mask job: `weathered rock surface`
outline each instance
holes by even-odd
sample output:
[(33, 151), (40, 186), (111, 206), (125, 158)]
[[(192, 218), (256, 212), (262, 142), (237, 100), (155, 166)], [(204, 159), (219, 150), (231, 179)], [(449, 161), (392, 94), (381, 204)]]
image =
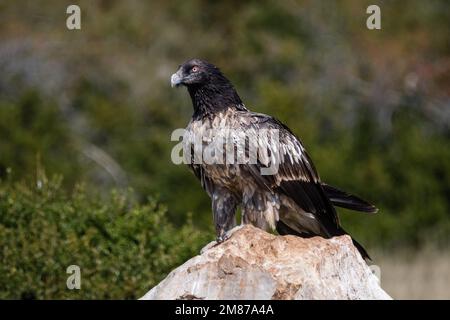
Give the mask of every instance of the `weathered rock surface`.
[(350, 237), (342, 236), (329, 239), (318, 237), (306, 239), (293, 236), (277, 236), (248, 225), (234, 232), (228, 240), (221, 244), (207, 249), (201, 254), (191, 259), (171, 272), (164, 280), (142, 297), (142, 299), (392, 299), (379, 286), (378, 281), (352, 244)]

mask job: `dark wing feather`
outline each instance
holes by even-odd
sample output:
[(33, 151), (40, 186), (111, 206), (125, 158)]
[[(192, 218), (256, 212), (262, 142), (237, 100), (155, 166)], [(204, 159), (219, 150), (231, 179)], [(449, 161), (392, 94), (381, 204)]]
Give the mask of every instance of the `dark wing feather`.
[(256, 164), (249, 164), (244, 167), (252, 177), (262, 186), (270, 188), (272, 191), (279, 192), (290, 198), (301, 208), (305, 211), (313, 214), (320, 224), (323, 235), (328, 237), (341, 234), (337, 213), (326, 195), (322, 187), (319, 176), (312, 162), (298, 138), (284, 125), (279, 121), (269, 116), (260, 114), (250, 113), (245, 113), (243, 117), (252, 117), (251, 121), (242, 121), (242, 123), (250, 122), (251, 129), (258, 130), (278, 130), (279, 134), (279, 145), (275, 146), (271, 141), (264, 141), (265, 145), (259, 145), (259, 147), (267, 147), (270, 154), (276, 153), (279, 159), (279, 165), (278, 172), (273, 175), (261, 175), (260, 169), (264, 166), (260, 161)]
[[(251, 113), (247, 113), (242, 116), (254, 118), (250, 122), (252, 127), (257, 130), (264, 129), (275, 129), (279, 130), (279, 145), (275, 146), (266, 141), (266, 146), (272, 154), (276, 153), (280, 159), (278, 172), (273, 175), (261, 175), (260, 170), (263, 164), (259, 163), (255, 165), (249, 165), (244, 166), (252, 176), (261, 186), (283, 194), (290, 198), (301, 208), (305, 211), (313, 214), (320, 224), (322, 236), (329, 237), (347, 234), (340, 226), (338, 216), (329, 198), (324, 189), (319, 176), (312, 162), (300, 141), (286, 126), (279, 121), (267, 115)], [(292, 234), (304, 237), (309, 237), (314, 235), (314, 233), (308, 232), (299, 232), (293, 229), (281, 219), (277, 223), (277, 231), (281, 234)], [(364, 259), (370, 258), (366, 251), (356, 240), (352, 238), (353, 243)], [(242, 121), (242, 123), (247, 123), (247, 121)]]
[(375, 213), (379, 210), (376, 207), (364, 200), (355, 195), (350, 194), (344, 191), (337, 189), (337, 188), (324, 183), (321, 184), (327, 196), (330, 200), (333, 205), (352, 210), (369, 213)]

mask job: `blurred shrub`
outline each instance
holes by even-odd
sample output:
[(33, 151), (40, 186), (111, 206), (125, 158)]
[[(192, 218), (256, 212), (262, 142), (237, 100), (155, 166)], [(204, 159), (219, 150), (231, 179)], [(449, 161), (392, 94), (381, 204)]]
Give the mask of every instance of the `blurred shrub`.
[[(154, 200), (149, 200), (142, 204), (137, 204), (131, 191), (126, 194), (115, 192), (105, 199), (89, 194), (78, 184), (71, 193), (63, 191), (60, 178), (55, 178), (48, 181), (44, 177), (38, 179), (35, 184), (6, 182), (0, 182), (0, 299), (30, 298), (47, 299), (137, 299), (164, 277), (169, 271), (197, 253), (206, 240), (205, 236), (195, 229), (190, 221), (177, 229), (167, 221), (165, 208)], [(66, 268), (73, 264), (81, 268), (81, 290), (69, 290), (66, 286), (67, 277)]]

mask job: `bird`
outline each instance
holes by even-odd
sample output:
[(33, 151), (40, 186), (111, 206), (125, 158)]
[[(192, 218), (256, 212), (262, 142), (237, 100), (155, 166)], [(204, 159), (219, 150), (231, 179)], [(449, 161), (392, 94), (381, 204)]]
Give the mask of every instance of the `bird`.
[[(241, 208), (241, 225), (250, 224), (262, 229), (276, 232), (281, 235), (293, 235), (306, 238), (317, 236), (328, 238), (348, 234), (341, 225), (335, 206), (367, 213), (374, 213), (379, 210), (373, 205), (357, 196), (341, 190), (322, 181), (311, 159), (301, 141), (286, 125), (272, 116), (251, 111), (244, 104), (233, 85), (219, 68), (205, 60), (195, 58), (183, 62), (169, 80), (172, 87), (186, 86), (193, 105), (193, 114), (183, 134), (182, 142), (185, 162), (200, 181), (201, 185), (211, 199), (213, 219), (218, 244), (229, 238), (231, 230), (236, 226), (236, 210)], [(353, 243), (363, 258), (371, 259), (362, 245), (352, 238)]]

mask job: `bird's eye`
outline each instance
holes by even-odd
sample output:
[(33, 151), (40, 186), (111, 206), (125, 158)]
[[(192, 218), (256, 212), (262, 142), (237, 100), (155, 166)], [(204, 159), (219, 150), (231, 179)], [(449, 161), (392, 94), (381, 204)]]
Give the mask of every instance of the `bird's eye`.
[(194, 66), (193, 68), (192, 66), (191, 72), (198, 72), (199, 71), (199, 67), (198, 66)]

